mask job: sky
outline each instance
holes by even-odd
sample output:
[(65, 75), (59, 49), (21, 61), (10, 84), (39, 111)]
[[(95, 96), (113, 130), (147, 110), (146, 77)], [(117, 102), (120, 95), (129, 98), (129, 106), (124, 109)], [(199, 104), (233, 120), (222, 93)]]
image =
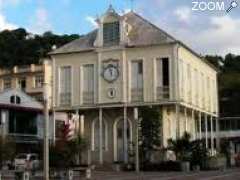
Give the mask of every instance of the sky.
[[(240, 54), (240, 0), (235, 0), (239, 5), (228, 13), (226, 11), (231, 4), (232, 0), (133, 0), (133, 4), (131, 0), (0, 0), (0, 31), (6, 29), (13, 29), (21, 27), (26, 29), (30, 32), (40, 34), (46, 31), (51, 31), (57, 34), (86, 34), (96, 27), (95, 19), (103, 14), (111, 3), (118, 13), (122, 14), (129, 11), (132, 6), (134, 11), (162, 29), (166, 31), (177, 39), (182, 41), (199, 53), (203, 55), (208, 54), (217, 55), (223, 55), (230, 53)], [(223, 8), (221, 3), (224, 3), (224, 10)]]

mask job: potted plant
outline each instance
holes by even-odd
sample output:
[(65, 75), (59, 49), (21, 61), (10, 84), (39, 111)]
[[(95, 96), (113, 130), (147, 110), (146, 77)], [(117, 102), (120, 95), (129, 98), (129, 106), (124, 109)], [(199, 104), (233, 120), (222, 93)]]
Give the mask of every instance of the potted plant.
[(202, 169), (206, 168), (206, 163), (208, 156), (208, 152), (206, 148), (205, 144), (203, 140), (196, 140), (192, 142), (191, 143), (191, 156), (190, 160), (192, 168), (195, 171), (200, 171), (198, 170)]
[(181, 170), (185, 172), (191, 171), (190, 170), (190, 151), (191, 147), (190, 138), (190, 133), (189, 135), (186, 131), (181, 138), (175, 140), (171, 139), (169, 139), (168, 144), (168, 149), (174, 152), (176, 157), (176, 160), (180, 161), (181, 165)]

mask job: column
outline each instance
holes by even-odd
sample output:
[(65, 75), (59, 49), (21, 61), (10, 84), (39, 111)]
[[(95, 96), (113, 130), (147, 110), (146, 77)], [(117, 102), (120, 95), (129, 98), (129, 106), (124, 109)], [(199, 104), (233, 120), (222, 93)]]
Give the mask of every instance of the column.
[(124, 142), (124, 163), (127, 163), (128, 161), (128, 149), (127, 134), (127, 107), (124, 107), (124, 117), (123, 121), (124, 119), (123, 126), (123, 137), (124, 139), (123, 138)]
[(188, 132), (188, 121), (187, 112), (187, 108), (184, 108), (184, 112), (185, 122), (185, 132)]
[(56, 122), (55, 111), (54, 109), (52, 114), (53, 124), (53, 144), (55, 147), (56, 137)]
[(139, 132), (139, 128), (138, 130), (139, 125), (138, 122), (139, 124), (138, 119), (138, 108), (134, 108), (134, 112), (135, 128), (136, 132), (135, 134), (136, 138), (135, 143), (135, 171), (138, 173), (140, 171), (139, 164), (139, 138), (138, 140)]
[(215, 131), (216, 137), (216, 149), (219, 150), (220, 150), (220, 143), (219, 130), (219, 119), (220, 118), (216, 117), (216, 122), (215, 120), (216, 124), (216, 133)]
[(210, 131), (211, 135), (211, 152), (213, 156), (214, 146), (214, 142), (213, 129), (213, 118), (211, 115), (210, 119), (211, 117), (210, 121), (211, 125), (210, 123), (211, 129), (211, 133)]
[(202, 137), (202, 126), (201, 121), (202, 123), (201, 119), (202, 117), (201, 116), (201, 112), (199, 112), (199, 138), (201, 141)]
[(84, 115), (81, 115), (80, 118), (80, 135), (83, 139), (84, 137), (85, 132), (84, 134), (85, 127), (83, 126), (85, 126), (84, 121)]
[(103, 164), (103, 143), (102, 138), (103, 140), (102, 136), (103, 138), (102, 129), (103, 129), (102, 126), (103, 126), (102, 123), (102, 108), (100, 108), (99, 111), (99, 163), (102, 164)]
[(192, 128), (193, 140), (196, 140), (196, 123), (195, 119), (194, 110), (192, 110)]
[(179, 106), (177, 103), (175, 107), (176, 122), (176, 137), (177, 139), (180, 138), (180, 128), (179, 113)]
[(206, 147), (208, 150), (208, 118), (206, 113), (205, 115), (205, 139)]

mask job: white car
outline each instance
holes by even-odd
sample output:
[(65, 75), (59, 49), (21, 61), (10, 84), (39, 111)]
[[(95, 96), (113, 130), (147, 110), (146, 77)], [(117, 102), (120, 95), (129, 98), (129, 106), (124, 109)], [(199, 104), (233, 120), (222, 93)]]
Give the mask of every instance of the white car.
[(40, 162), (37, 154), (32, 154), (34, 153), (29, 154), (25, 153), (22, 153), (17, 155), (14, 161), (14, 165), (16, 170), (26, 170), (24, 169), (30, 170), (34, 170), (39, 168), (40, 164)]

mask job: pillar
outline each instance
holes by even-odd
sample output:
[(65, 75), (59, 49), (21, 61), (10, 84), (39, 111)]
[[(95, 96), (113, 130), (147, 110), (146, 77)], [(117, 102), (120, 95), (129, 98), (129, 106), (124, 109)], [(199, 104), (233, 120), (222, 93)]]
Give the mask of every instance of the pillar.
[(210, 119), (210, 123), (211, 129), (210, 133), (211, 137), (211, 153), (213, 156), (214, 147), (214, 143), (213, 130), (213, 118), (211, 115)]
[(216, 148), (219, 152), (220, 148), (220, 143), (219, 130), (219, 119), (220, 118), (216, 117), (216, 122), (215, 120), (216, 124), (216, 133), (215, 131), (216, 137)]
[(201, 141), (202, 137), (202, 126), (201, 121), (202, 123), (201, 119), (202, 117), (201, 116), (201, 112), (199, 112), (199, 138)]
[(83, 139), (85, 133), (84, 131), (85, 129), (84, 125), (85, 127), (84, 120), (84, 115), (81, 115), (80, 118), (80, 134)]
[(124, 117), (123, 121), (124, 119), (123, 126), (123, 134), (124, 148), (124, 163), (127, 163), (128, 161), (128, 149), (127, 134), (127, 107), (124, 107)]
[(138, 124), (139, 126), (138, 122), (139, 124), (138, 119), (138, 108), (134, 108), (134, 112), (135, 128), (136, 131), (135, 136), (136, 136), (135, 141), (135, 171), (138, 173), (140, 171), (139, 164), (139, 141), (138, 137), (139, 135), (139, 131), (138, 126), (139, 128)]
[(208, 118), (206, 113), (205, 115), (205, 141), (206, 147), (208, 150)]
[(184, 108), (184, 112), (185, 122), (185, 132), (188, 132), (188, 121), (187, 112), (187, 108)]
[(176, 122), (176, 137), (177, 139), (180, 138), (180, 128), (179, 113), (179, 106), (177, 103), (175, 107)]
[(195, 117), (194, 110), (192, 110), (192, 128), (193, 140), (196, 140), (196, 124)]
[(102, 118), (102, 108), (100, 108), (99, 111), (99, 163), (102, 164), (103, 164), (103, 143), (102, 138), (103, 140), (102, 136), (103, 137), (102, 131), (103, 127)]
[(56, 120), (55, 111), (54, 109), (52, 114), (53, 124), (53, 145), (55, 145), (56, 139)]

